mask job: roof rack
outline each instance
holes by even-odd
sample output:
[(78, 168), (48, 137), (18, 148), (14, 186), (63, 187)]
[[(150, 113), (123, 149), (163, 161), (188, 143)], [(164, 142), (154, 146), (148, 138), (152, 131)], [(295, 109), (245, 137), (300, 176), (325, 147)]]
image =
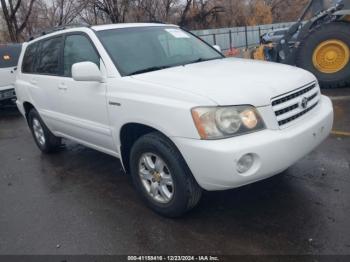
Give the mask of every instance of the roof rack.
[(75, 23), (77, 24), (72, 24), (62, 25), (46, 29), (36, 36), (31, 36), (29, 39), (29, 41), (31, 41), (38, 37), (53, 33), (59, 31), (65, 30), (66, 29), (77, 28), (82, 27), (89, 28), (92, 26), (88, 24), (81, 24)]
[(157, 20), (149, 20), (148, 23), (161, 24), (168, 24), (166, 22)]

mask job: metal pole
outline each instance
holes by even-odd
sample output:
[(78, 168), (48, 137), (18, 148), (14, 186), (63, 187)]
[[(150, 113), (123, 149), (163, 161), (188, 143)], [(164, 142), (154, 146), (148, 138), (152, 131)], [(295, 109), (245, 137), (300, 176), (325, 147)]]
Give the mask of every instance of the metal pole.
[(233, 31), (229, 30), (229, 36), (230, 46), (230, 50), (232, 50), (233, 45), (232, 36), (232, 32)]
[(245, 28), (245, 37), (246, 45), (246, 49), (248, 49), (248, 29), (246, 25)]
[(213, 36), (213, 40), (215, 46), (216, 44), (216, 34), (214, 32)]

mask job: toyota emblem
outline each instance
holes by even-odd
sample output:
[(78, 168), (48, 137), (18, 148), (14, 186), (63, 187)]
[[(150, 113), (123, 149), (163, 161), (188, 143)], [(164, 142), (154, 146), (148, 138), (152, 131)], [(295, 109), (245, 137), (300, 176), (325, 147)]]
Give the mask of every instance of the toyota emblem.
[(306, 97), (304, 97), (301, 102), (300, 106), (304, 109), (306, 109), (308, 105), (309, 99)]

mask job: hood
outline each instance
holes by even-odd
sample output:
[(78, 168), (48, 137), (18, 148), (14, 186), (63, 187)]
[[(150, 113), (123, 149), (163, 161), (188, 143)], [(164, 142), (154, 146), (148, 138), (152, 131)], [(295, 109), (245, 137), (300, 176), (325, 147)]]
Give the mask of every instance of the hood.
[(299, 88), (316, 80), (312, 74), (304, 70), (290, 66), (267, 62), (233, 58), (228, 58), (181, 66), (133, 76), (135, 79), (146, 82), (169, 87), (207, 97), (219, 105), (236, 105), (249, 104), (257, 107), (271, 105), (271, 99)]

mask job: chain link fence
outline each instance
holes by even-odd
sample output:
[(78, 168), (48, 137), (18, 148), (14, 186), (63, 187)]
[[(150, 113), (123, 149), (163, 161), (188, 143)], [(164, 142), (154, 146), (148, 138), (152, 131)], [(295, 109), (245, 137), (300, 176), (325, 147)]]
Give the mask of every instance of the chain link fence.
[(204, 40), (210, 44), (215, 45), (219, 45), (222, 49), (223, 52), (228, 51), (233, 49), (240, 49), (244, 48), (246, 49), (260, 45), (260, 36), (266, 33), (271, 31), (281, 29), (288, 28), (294, 23), (281, 23), (279, 24), (275, 24), (255, 26), (236, 27), (232, 28), (226, 28), (206, 30), (191, 31), (196, 35)]

